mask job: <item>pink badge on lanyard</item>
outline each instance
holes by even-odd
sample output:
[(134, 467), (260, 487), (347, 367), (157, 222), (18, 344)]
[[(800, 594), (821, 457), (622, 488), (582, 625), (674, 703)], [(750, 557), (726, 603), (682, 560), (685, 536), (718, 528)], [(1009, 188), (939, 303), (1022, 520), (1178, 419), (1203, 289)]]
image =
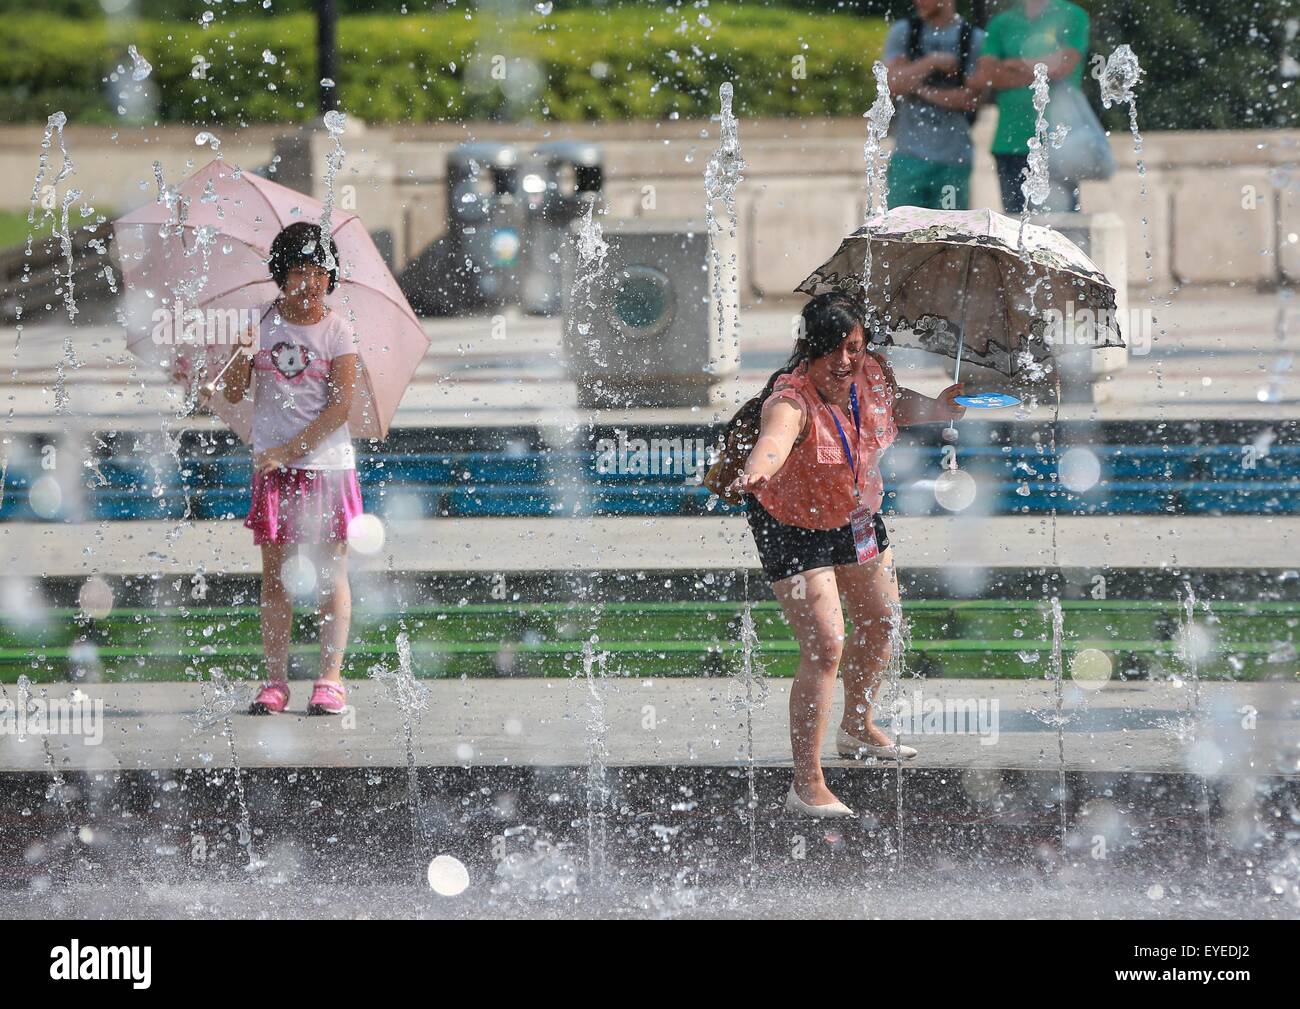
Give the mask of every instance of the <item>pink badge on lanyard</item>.
[[(876, 534), (872, 510), (865, 505), (857, 504), (850, 514), (850, 524), (859, 563), (864, 563), (876, 557), (880, 552)], [(836, 426), (853, 479), (855, 501), (860, 495), (858, 473), (861, 460), (855, 460), (846, 433), (833, 411), (829, 411)], [(860, 438), (860, 415), (855, 382), (850, 387), (850, 401), (855, 424), (855, 436)]]
[(859, 505), (850, 513), (850, 524), (859, 563), (864, 563), (876, 557), (880, 553), (876, 533), (873, 512), (866, 505)]

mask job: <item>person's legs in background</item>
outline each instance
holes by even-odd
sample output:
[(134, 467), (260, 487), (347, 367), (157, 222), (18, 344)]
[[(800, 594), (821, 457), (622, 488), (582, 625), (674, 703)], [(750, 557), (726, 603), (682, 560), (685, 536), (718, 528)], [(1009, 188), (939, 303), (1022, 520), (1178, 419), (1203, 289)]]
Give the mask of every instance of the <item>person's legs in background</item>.
[(995, 158), (1004, 214), (1017, 215), (1023, 212), (1025, 200), (1021, 187), (1028, 164), (1028, 155), (1012, 154), (994, 154)]
[(970, 165), (958, 165), (936, 164), (933, 182), (937, 195), (937, 202), (931, 205), (941, 209), (966, 210), (970, 209), (970, 192), (971, 170)]
[(897, 153), (890, 157), (887, 173), (888, 201), (890, 207), (905, 206), (930, 207), (931, 174), (929, 163), (924, 160)]
[(936, 162), (895, 154), (890, 160), (887, 177), (889, 188), (889, 203), (890, 207), (909, 206), (947, 210), (969, 210), (970, 190), (970, 167)]

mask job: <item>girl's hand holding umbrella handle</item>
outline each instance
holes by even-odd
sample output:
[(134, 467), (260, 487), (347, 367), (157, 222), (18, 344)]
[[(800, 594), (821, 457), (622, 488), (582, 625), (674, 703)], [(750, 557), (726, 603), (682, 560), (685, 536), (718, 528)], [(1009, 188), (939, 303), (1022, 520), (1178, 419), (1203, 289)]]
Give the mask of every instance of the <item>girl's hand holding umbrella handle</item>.
[(215, 394), (218, 383), (229, 374), (224, 386), (224, 392), (228, 402), (237, 403), (242, 400), (251, 381), (253, 360), (258, 349), (251, 330), (246, 330), (234, 348), (230, 357), (216, 377), (202, 387), (202, 395), (207, 398)]

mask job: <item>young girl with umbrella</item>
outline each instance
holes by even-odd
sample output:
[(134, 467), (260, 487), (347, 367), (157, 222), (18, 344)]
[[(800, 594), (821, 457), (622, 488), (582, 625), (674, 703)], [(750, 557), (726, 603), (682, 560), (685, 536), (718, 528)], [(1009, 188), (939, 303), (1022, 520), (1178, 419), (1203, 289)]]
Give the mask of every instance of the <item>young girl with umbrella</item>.
[(284, 577), (284, 566), (294, 545), (310, 546), (320, 593), (320, 672), (307, 705), (307, 714), (338, 714), (347, 706), (341, 671), (352, 609), (347, 570), (347, 525), (363, 511), (348, 420), (358, 376), (356, 337), (347, 321), (324, 301), (338, 283), (339, 250), (331, 238), (326, 246), (318, 224), (299, 222), (282, 229), (271, 245), (269, 269), (282, 294), (263, 314), (256, 344), (249, 344), (227, 371), (223, 395), (229, 403), (239, 403), (254, 386), (252, 433), (254, 464), (252, 503), (246, 522), (262, 552), (261, 620), (268, 677), (250, 708), (253, 715), (284, 712), (291, 696), (286, 673), (294, 607)]

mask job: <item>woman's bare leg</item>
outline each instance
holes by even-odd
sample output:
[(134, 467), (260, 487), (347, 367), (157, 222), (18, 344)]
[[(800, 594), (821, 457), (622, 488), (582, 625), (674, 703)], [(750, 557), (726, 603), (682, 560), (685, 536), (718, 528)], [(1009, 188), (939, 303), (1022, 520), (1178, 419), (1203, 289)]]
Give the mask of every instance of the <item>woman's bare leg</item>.
[(834, 568), (826, 567), (811, 570), (774, 583), (772, 588), (793, 631), (800, 648), (799, 664), (790, 695), (790, 731), (796, 793), (807, 803), (820, 805), (838, 801), (825, 784), (820, 759), (821, 745), (833, 702), (834, 684), (844, 644), (844, 625)]
[(845, 704), (841, 727), (855, 738), (874, 745), (891, 746), (895, 743), (888, 733), (875, 724), (873, 706), (891, 656), (891, 629), (899, 601), (899, 592), (892, 548), (888, 548), (876, 558), (863, 564), (837, 566), (835, 570), (838, 584), (843, 594), (844, 607), (854, 627), (846, 642), (842, 660)]
[(322, 543), (317, 549), (320, 593), (318, 612), (320, 627), (320, 678), (341, 683), (341, 672), (350, 625), (351, 599), (347, 568), (347, 542)]
[(265, 544), (261, 547), (263, 574), (260, 601), (261, 626), (268, 680), (287, 681), (287, 667), (293, 617), (293, 603), (283, 579), (283, 570), (289, 547), (281, 544)]

